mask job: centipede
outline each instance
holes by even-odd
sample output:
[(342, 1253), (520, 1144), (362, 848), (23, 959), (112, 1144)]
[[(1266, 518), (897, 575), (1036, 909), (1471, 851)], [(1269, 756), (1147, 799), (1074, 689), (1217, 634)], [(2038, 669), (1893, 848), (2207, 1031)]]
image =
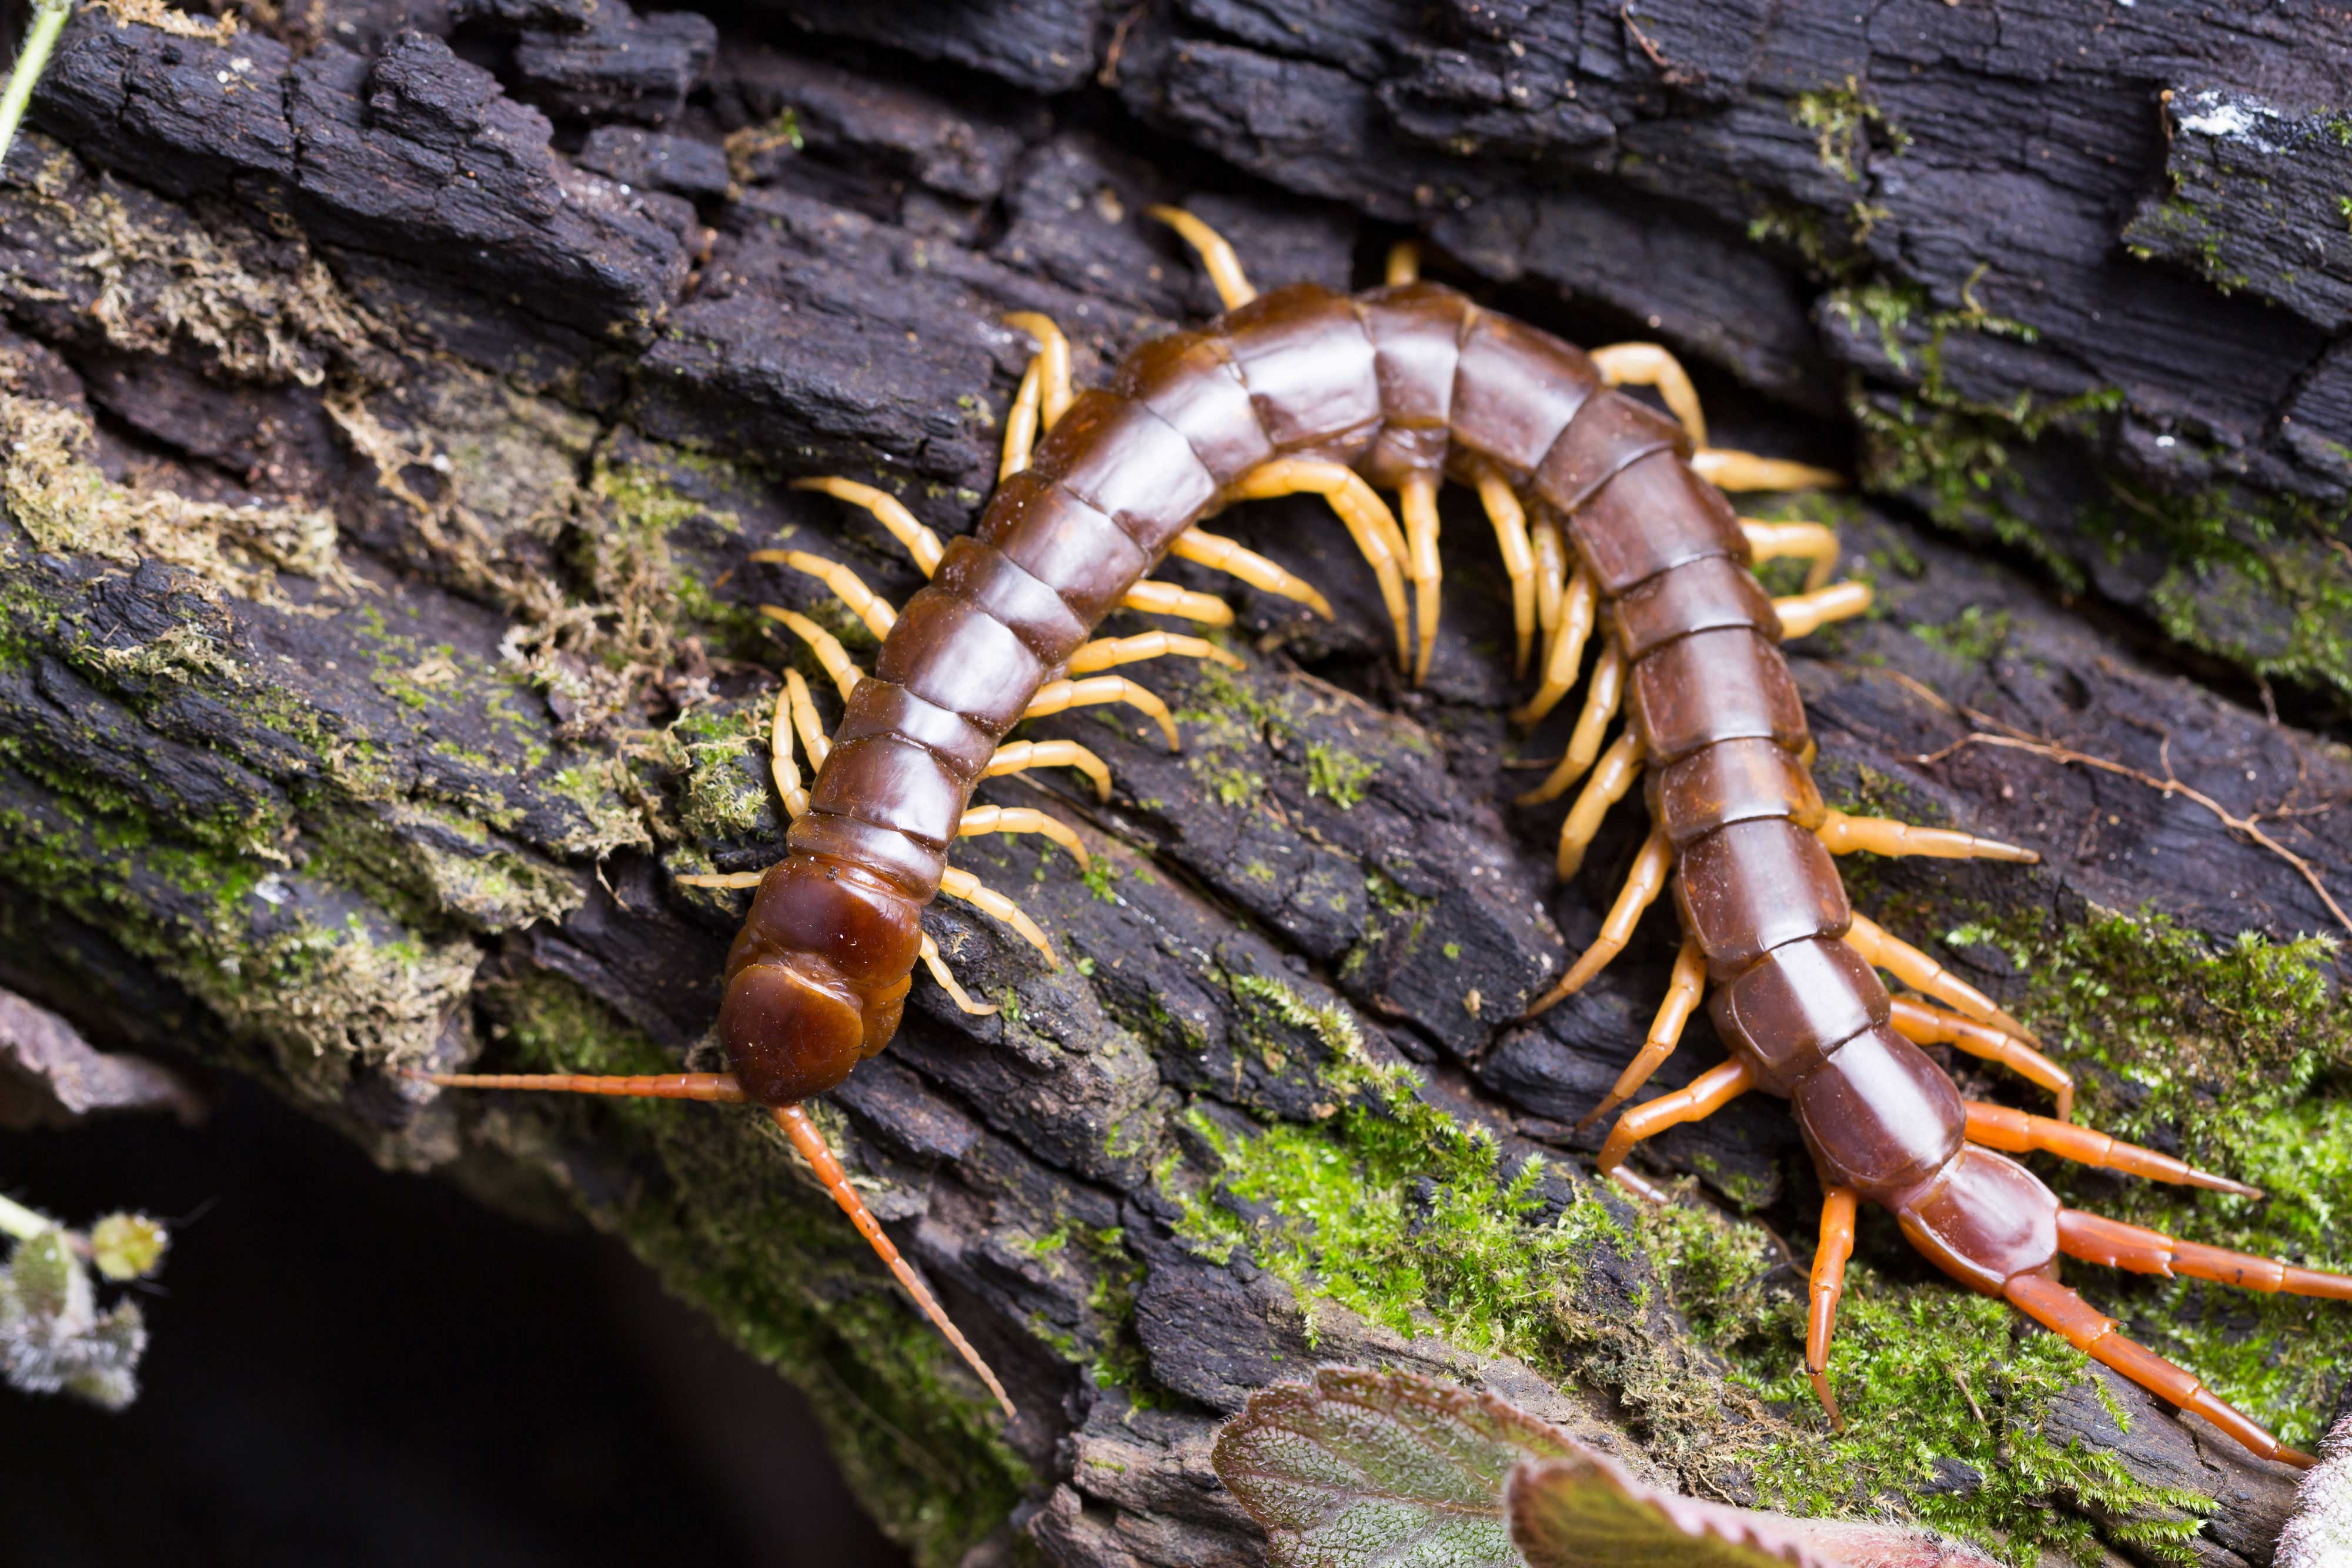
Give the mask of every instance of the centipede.
[[(1035, 342), (1007, 419), (998, 485), (972, 533), (943, 541), (887, 492), (838, 476), (794, 481), (864, 508), (908, 551), (929, 583), (895, 609), (840, 561), (786, 549), (752, 556), (814, 578), (881, 640), (870, 674), (808, 615), (773, 605), (762, 612), (806, 644), (841, 695), (842, 718), (827, 735), (807, 681), (788, 669), (774, 701), (770, 758), (789, 816), (784, 856), (764, 871), (680, 879), (754, 893), (726, 961), (716, 1032), (730, 1071), (645, 1077), (441, 1073), (436, 1085), (750, 1103), (770, 1115), (901, 1285), (1014, 1419), (1003, 1385), (858, 1197), (806, 1107), (893, 1040), (919, 964), (965, 1011), (993, 1011), (961, 988), (920, 918), (940, 894), (974, 904), (1057, 964), (1052, 938), (1013, 902), (946, 860), (960, 836), (1038, 832), (1086, 859), (1077, 833), (1045, 810), (971, 804), (980, 780), (1034, 768), (1072, 768), (1107, 801), (1110, 770), (1075, 740), (1006, 740), (1021, 721), (1088, 705), (1126, 704), (1179, 739), (1168, 706), (1118, 668), (1160, 657), (1241, 662), (1209, 638), (1164, 630), (1098, 638), (1097, 626), (1120, 609), (1226, 626), (1225, 601), (1151, 576), (1171, 556), (1332, 616), (1325, 594), (1286, 567), (1200, 525), (1225, 507), (1288, 494), (1322, 497), (1377, 580), (1404, 675), (1425, 680), (1441, 618), (1438, 492), (1449, 481), (1475, 490), (1511, 585), (1515, 673), (1536, 686), (1513, 718), (1532, 727), (1582, 686), (1584, 699), (1559, 761), (1522, 803), (1539, 806), (1578, 790), (1559, 825), (1557, 873), (1574, 876), (1611, 810), (1640, 781), (1652, 824), (1593, 942), (1527, 1010), (1535, 1016), (1589, 984), (1671, 882), (1683, 937), (1664, 998), (1637, 1054), (1584, 1124), (1616, 1113), (1597, 1171), (1645, 1202), (1667, 1196), (1627, 1163), (1640, 1144), (1758, 1092), (1788, 1101), (1823, 1187), (1803, 1364), (1830, 1422), (1841, 1422), (1828, 1361), (1860, 1204), (1883, 1207), (1915, 1249), (1960, 1284), (2004, 1301), (2116, 1372), (2269, 1460), (2314, 1465), (2061, 1282), (2061, 1260), (2352, 1301), (2352, 1277), (2218, 1249), (2067, 1207), (2014, 1155), (2026, 1153), (2251, 1198), (2257, 1189), (2074, 1123), (2073, 1080), (2021, 1023), (1928, 956), (1852, 910), (1833, 857), (1846, 852), (2035, 862), (2033, 851), (1963, 832), (1831, 810), (1812, 778), (1816, 748), (1780, 643), (1867, 609), (1867, 585), (1832, 581), (1840, 545), (1827, 526), (1741, 518), (1726, 494), (1835, 486), (1830, 471), (1713, 445), (1691, 377), (1664, 348), (1628, 342), (1586, 351), (1423, 277), (1412, 242), (1392, 251), (1382, 285), (1352, 294), (1306, 282), (1258, 296), (1230, 244), (1192, 213), (1152, 208), (1195, 251), (1225, 307), (1215, 320), (1137, 347), (1100, 388), (1074, 389), (1070, 342), (1044, 314), (1005, 318)], [(1940, 1045), (2010, 1070), (2053, 1095), (2051, 1117), (1967, 1100), (1927, 1048)], [(1672, 1054), (1703, 1001), (1727, 1054), (1686, 1086), (1627, 1107)], [(1774, 557), (1805, 561), (1804, 591), (1771, 598), (1753, 570)]]

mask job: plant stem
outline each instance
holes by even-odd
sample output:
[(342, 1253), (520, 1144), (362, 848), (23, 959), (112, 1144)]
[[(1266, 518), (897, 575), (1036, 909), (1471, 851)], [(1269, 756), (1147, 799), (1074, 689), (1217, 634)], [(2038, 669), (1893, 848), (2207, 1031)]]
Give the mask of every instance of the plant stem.
[(72, 0), (35, 0), (31, 26), (0, 100), (0, 163), (4, 163), (34, 89), (47, 66), (64, 25), (72, 11)]
[(56, 1228), (56, 1222), (35, 1211), (0, 1195), (0, 1233), (22, 1240), (26, 1240)]

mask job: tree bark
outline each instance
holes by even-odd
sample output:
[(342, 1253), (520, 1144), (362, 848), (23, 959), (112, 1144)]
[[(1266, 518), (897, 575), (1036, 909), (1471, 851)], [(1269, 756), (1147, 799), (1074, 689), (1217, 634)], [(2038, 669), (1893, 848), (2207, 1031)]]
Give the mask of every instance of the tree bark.
[[(975, 840), (957, 856), (1053, 934), (1062, 969), (958, 906), (927, 917), (962, 984), (1003, 1010), (970, 1019), (921, 980), (900, 1041), (830, 1099), (826, 1121), (875, 1207), (1011, 1385), (1024, 1417), (1008, 1431), (761, 1125), (730, 1108), (432, 1095), (401, 1067), (660, 1071), (712, 1064), (708, 1033), (737, 904), (674, 878), (762, 865), (782, 843), (764, 734), (775, 671), (806, 654), (766, 637), (757, 604), (802, 606), (871, 654), (809, 580), (745, 557), (786, 542), (844, 559), (895, 603), (920, 579), (865, 517), (783, 481), (829, 472), (884, 484), (942, 532), (975, 520), (1026, 345), (1001, 316), (1042, 309), (1072, 332), (1082, 382), (1214, 298), (1144, 205), (1181, 199), (1230, 235), (1256, 281), (1368, 282), (1388, 240), (1422, 235), (1438, 275), (1582, 342), (1657, 337), (1692, 361), (1725, 444), (1854, 467), (1865, 497), (1828, 500), (1879, 613), (1791, 650), (1833, 796), (2036, 846), (2038, 869), (1894, 862), (1856, 874), (1861, 906), (2008, 1002), (2075, 1006), (2062, 1050), (2118, 1114), (2146, 1100), (2082, 999), (2189, 973), (2238, 936), (2340, 935), (2352, 864), (2341, 720), (2352, 680), (2352, 252), (2347, 46), (2315, 7), (1693, 5), (919, 4), (635, 16), (614, 0), (467, 0), (405, 12), (334, 1), (236, 26), (101, 5), (76, 18), (0, 184), (5, 288), (0, 690), (0, 978), (108, 1044), (256, 1073), (394, 1166), (444, 1170), (506, 1200), (558, 1191), (825, 1405), (852, 1483), (925, 1562), (992, 1561), (1023, 1537), (1058, 1564), (1249, 1561), (1260, 1540), (1207, 1471), (1207, 1438), (1252, 1391), (1325, 1360), (1394, 1363), (1488, 1384), (1687, 1489), (1753, 1496), (1758, 1444), (1821, 1444), (1815, 1415), (1729, 1381), (1737, 1353), (1691, 1324), (1713, 1311), (1580, 1163), (1600, 1134), (1572, 1129), (1638, 1044), (1675, 949), (1664, 913), (1587, 993), (1530, 1025), (1514, 1019), (1593, 933), (1639, 838), (1629, 809), (1565, 888), (1549, 873), (1557, 813), (1509, 808), (1547, 745), (1509, 732), (1508, 600), (1474, 512), (1449, 514), (1447, 623), (1426, 689), (1392, 680), (1380, 602), (1332, 524), (1302, 501), (1231, 514), (1233, 531), (1329, 591), (1337, 622), (1237, 589), (1246, 674), (1149, 667), (1186, 731), (1181, 755), (1121, 721), (1044, 720), (1107, 758), (1112, 801), (1036, 774), (988, 789), (1082, 824), (1096, 873), (1029, 840)], [(1381, 1096), (1397, 1063), (1511, 1171), (1550, 1161), (1517, 1222), (1611, 1216), (1526, 1327), (1485, 1331), (1427, 1301), (1349, 1299), (1315, 1259), (1305, 1197), (1227, 1181), (1234, 1150), (1279, 1129), (1374, 1183), (1371, 1123), (1427, 1129)], [(2267, 1563), (2292, 1482), (2110, 1378), (2082, 1375), (2033, 1423), (2114, 1457), (2143, 1490), (2125, 1512), (2077, 1498), (2107, 1549), (2148, 1561), (2146, 1525), (2201, 1497), (2200, 1563)], [(1757, 1098), (1657, 1143), (1686, 1199), (1809, 1234), (1817, 1191), (1785, 1106)], [(2148, 1115), (2194, 1149), (2247, 1073), (2292, 1061), (2326, 1116), (2346, 1092), (2333, 958), (2299, 947), (2279, 956), (2312, 983), (2263, 1025), (2284, 1054), (2206, 1051)], [(2163, 994), (2185, 1051), (2253, 1029), (2214, 997)], [(1465, 1167), (1436, 1154), (1400, 1202), (1426, 1224)], [(1889, 1232), (1864, 1239), (1891, 1288), (1933, 1293)], [(1960, 1458), (1895, 1500), (1984, 1490)], [(1717, 1049), (1699, 1024), (1659, 1085), (1686, 1083)]]

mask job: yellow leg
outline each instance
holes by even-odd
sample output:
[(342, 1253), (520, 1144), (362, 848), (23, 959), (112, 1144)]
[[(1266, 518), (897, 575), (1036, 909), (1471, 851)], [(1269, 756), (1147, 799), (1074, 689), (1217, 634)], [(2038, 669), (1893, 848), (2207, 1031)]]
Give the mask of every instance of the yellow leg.
[(1067, 340), (1056, 324), (1042, 312), (1013, 312), (1003, 318), (1006, 325), (1032, 335), (1041, 346), (1034, 362), (1039, 372), (1039, 410), (1043, 431), (1050, 433), (1073, 402), (1071, 352)]
[(1547, 513), (1539, 513), (1530, 530), (1530, 541), (1537, 570), (1537, 618), (1542, 636), (1542, 651), (1548, 664), (1557, 628), (1560, 624), (1562, 603), (1568, 582), (1567, 549), (1557, 519)]
[(1685, 939), (1674, 967), (1667, 993), (1653, 1022), (1643, 1047), (1600, 1103), (1575, 1124), (1580, 1131), (1616, 1109), (1648, 1082), (1676, 1048), (1688, 1019), (1704, 993), (1706, 968), (1704, 953), (1696, 941)]
[(1076, 706), (1120, 703), (1132, 706), (1153, 717), (1160, 727), (1171, 750), (1181, 750), (1181, 742), (1172, 718), (1161, 698), (1124, 677), (1104, 675), (1077, 680), (1056, 680), (1045, 685), (1022, 716), (1027, 718), (1045, 716)]
[(1212, 661), (1238, 671), (1246, 667), (1243, 660), (1225, 650), (1197, 637), (1156, 631), (1122, 638), (1097, 639), (1083, 645), (1072, 654), (1066, 667), (1071, 674), (1079, 674), (1168, 655), (1186, 656)]
[(1590, 359), (1610, 386), (1631, 384), (1655, 388), (1698, 448), (1706, 446), (1706, 430), (1698, 397), (1685, 370), (1673, 355), (1658, 344), (1630, 342), (1591, 350)]
[(1076, 742), (1066, 740), (1022, 740), (1002, 746), (992, 756), (982, 778), (1006, 776), (1042, 767), (1070, 767), (1079, 771), (1094, 784), (1098, 801), (1108, 802), (1113, 789), (1109, 770), (1096, 754)]
[(1418, 281), (1420, 274), (1420, 251), (1416, 242), (1408, 240), (1396, 243), (1388, 253), (1385, 270), (1385, 282), (1392, 286)]
[(1184, 209), (1166, 205), (1148, 207), (1146, 214), (1171, 226), (1196, 251), (1227, 311), (1249, 303), (1257, 297), (1230, 244), (1203, 221)]
[(834, 680), (845, 700), (854, 691), (862, 674), (837, 639), (799, 612), (778, 606), (763, 604), (759, 607), (761, 613), (787, 626), (810, 646), (827, 674)]
[(1831, 810), (1817, 831), (1824, 846), (1834, 855), (1861, 851), (1881, 855), (1962, 859), (1981, 858), (2024, 863), (2038, 863), (2040, 856), (2031, 850), (1956, 831), (1921, 827), (1887, 819), (1857, 817)]
[(1643, 845), (1593, 945), (1580, 956), (1560, 981), (1534, 1004), (1524, 1017), (1533, 1017), (1578, 991), (1622, 950), (1639, 919), (1664, 886), (1673, 864), (1672, 849), (1662, 831), (1654, 831)]
[(861, 621), (877, 640), (887, 638), (895, 622), (895, 612), (888, 602), (869, 590), (849, 567), (803, 551), (789, 549), (754, 551), (747, 558), (753, 562), (782, 563), (824, 582)]
[(1661, 1202), (1665, 1195), (1653, 1185), (1626, 1169), (1624, 1163), (1635, 1145), (1674, 1126), (1710, 1116), (1753, 1086), (1752, 1070), (1744, 1062), (1734, 1060), (1711, 1070), (1683, 1089), (1654, 1099), (1624, 1113), (1614, 1126), (1597, 1161), (1597, 1175), (1615, 1180), (1643, 1199)]
[(1516, 645), (1515, 675), (1525, 676), (1529, 660), (1537, 620), (1538, 567), (1523, 509), (1507, 481), (1489, 469), (1479, 473), (1476, 489), (1494, 528), (1512, 588)]
[(1055, 818), (1032, 808), (986, 805), (968, 809), (960, 821), (958, 837), (976, 836), (992, 832), (1040, 834), (1073, 855), (1083, 871), (1090, 865), (1090, 853), (1071, 828)]
[(1592, 578), (1580, 566), (1559, 599), (1557, 627), (1550, 641), (1540, 686), (1527, 703), (1511, 714), (1512, 722), (1525, 728), (1540, 722), (1575, 685), (1597, 612), (1597, 596)]
[(1601, 737), (1620, 706), (1625, 666), (1620, 649), (1612, 643), (1596, 665), (1588, 695), (1560, 760), (1540, 786), (1517, 799), (1519, 804), (1539, 804), (1556, 798), (1585, 773), (1600, 752)]
[(1059, 968), (1059, 958), (1046, 935), (1011, 900), (982, 884), (977, 878), (959, 868), (950, 867), (945, 871), (940, 890), (950, 896), (968, 903), (1013, 927), (1044, 956), (1050, 967)]
[(1894, 974), (1900, 981), (1941, 1001), (1971, 1019), (1991, 1026), (2032, 1045), (2040, 1044), (2032, 1032), (1992, 1003), (1990, 998), (1950, 974), (1927, 954), (1895, 937), (1856, 913), (1845, 939), (1868, 963)]
[(793, 726), (814, 768), (821, 768), (829, 752), (829, 741), (807, 685), (797, 671), (786, 671), (786, 685), (791, 703)]
[(1760, 491), (1843, 487), (1846, 479), (1836, 472), (1792, 461), (1771, 459), (1736, 450), (1709, 448), (1696, 453), (1691, 464), (1696, 474), (1726, 491)]
[(1809, 560), (1804, 587), (1810, 593), (1826, 586), (1840, 557), (1838, 534), (1825, 525), (1805, 522), (1780, 523), (1745, 517), (1738, 519), (1756, 561), (1791, 557)]
[(933, 977), (950, 996), (959, 1009), (968, 1015), (985, 1016), (995, 1014), (1000, 1010), (998, 1005), (977, 1003), (959, 984), (945, 963), (932, 939), (927, 935), (921, 938), (920, 957)]
[(919, 522), (897, 498), (875, 487), (835, 476), (802, 478), (792, 482), (791, 488), (825, 493), (866, 509), (907, 550), (927, 577), (934, 573), (944, 549), (936, 533)]
[(1228, 488), (1228, 499), (1262, 499), (1299, 493), (1321, 494), (1348, 528), (1359, 550), (1374, 570), (1396, 631), (1401, 668), (1411, 669), (1412, 637), (1404, 587), (1403, 566), (1409, 553), (1403, 535), (1389, 507), (1361, 477), (1342, 465), (1307, 459), (1276, 459), (1250, 472)]
[(2056, 1121), (2071, 1123), (2074, 1094), (2074, 1080), (2061, 1066), (2023, 1042), (1992, 1028), (1906, 998), (1890, 998), (1891, 1025), (1906, 1039), (1919, 1044), (1947, 1044), (1973, 1056), (2002, 1065), (2054, 1094)]
[(1780, 598), (1773, 601), (1784, 640), (1805, 636), (1822, 625), (1861, 615), (1868, 610), (1873, 601), (1873, 591), (1867, 583), (1851, 580), (1796, 596)]
[(1169, 548), (1171, 555), (1227, 573), (1252, 586), (1307, 604), (1328, 621), (1335, 617), (1328, 601), (1318, 590), (1277, 564), (1228, 538), (1192, 528), (1179, 536)]
[[(772, 777), (789, 817), (796, 820), (808, 810), (809, 796), (802, 786), (793, 747), (791, 725), (793, 683), (800, 681), (796, 672), (788, 672), (788, 681), (778, 689), (770, 728)], [(801, 689), (805, 692), (805, 684), (801, 682)]]
[(1001, 485), (1028, 465), (1036, 440), (1040, 420), (1042, 355), (1033, 357), (1021, 380), (1014, 400), (1008, 413), (1000, 464), (999, 481)]
[(1564, 882), (1575, 875), (1592, 840), (1610, 809), (1622, 800), (1640, 775), (1644, 748), (1642, 739), (1628, 729), (1604, 755), (1564, 821), (1560, 831), (1556, 874)]
[(677, 875), (675, 879), (680, 885), (716, 890), (743, 890), (757, 889), (765, 875), (764, 870), (728, 873), (689, 873)]
[(1135, 584), (1120, 601), (1123, 608), (1141, 612), (1179, 616), (1207, 626), (1225, 626), (1233, 624), (1234, 617), (1231, 607), (1219, 598), (1154, 580), (1144, 580)]
[(1416, 474), (1406, 478), (1400, 492), (1408, 545), (1409, 576), (1412, 584), (1417, 622), (1418, 657), (1413, 670), (1416, 685), (1425, 681), (1439, 622), (1441, 567), (1438, 552), (1439, 519), (1435, 502), (1438, 482), (1434, 475)]

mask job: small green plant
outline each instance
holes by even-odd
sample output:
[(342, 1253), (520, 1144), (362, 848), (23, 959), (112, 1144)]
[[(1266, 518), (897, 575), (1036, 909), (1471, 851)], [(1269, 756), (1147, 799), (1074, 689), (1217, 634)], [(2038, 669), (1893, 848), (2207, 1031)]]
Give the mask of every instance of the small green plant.
[(0, 1196), (0, 1232), (15, 1239), (5, 1270), (0, 1271), (0, 1375), (12, 1386), (29, 1394), (66, 1393), (108, 1409), (121, 1409), (135, 1398), (137, 1366), (148, 1342), (142, 1316), (136, 1303), (125, 1301), (101, 1312), (92, 1271), (115, 1284), (150, 1276), (159, 1269), (170, 1239), (163, 1226), (143, 1214), (117, 1213), (100, 1219), (86, 1235), (69, 1231), (45, 1216)]

